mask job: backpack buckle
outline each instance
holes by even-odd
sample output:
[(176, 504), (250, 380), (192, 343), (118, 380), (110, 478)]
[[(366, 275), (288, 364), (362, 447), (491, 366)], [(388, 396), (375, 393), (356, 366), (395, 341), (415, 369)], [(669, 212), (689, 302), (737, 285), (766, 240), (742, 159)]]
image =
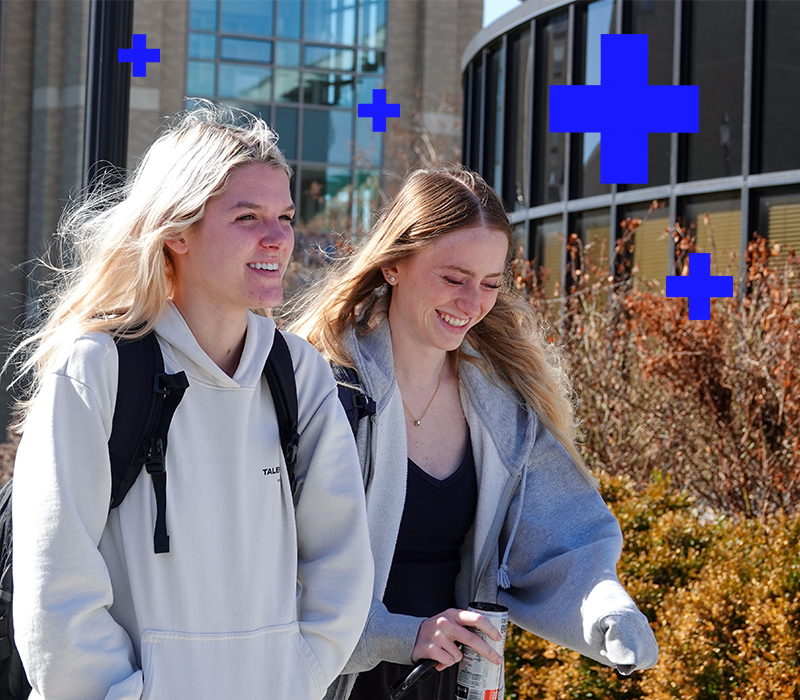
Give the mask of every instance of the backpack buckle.
[(154, 441), (145, 441), (145, 454), (142, 460), (149, 475), (165, 473), (165, 457), (163, 444), (162, 440), (159, 438)]

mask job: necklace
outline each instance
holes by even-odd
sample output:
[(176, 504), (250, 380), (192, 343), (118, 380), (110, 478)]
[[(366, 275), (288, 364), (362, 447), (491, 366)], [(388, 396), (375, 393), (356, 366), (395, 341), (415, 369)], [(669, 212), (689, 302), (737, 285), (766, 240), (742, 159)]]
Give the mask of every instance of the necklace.
[(401, 396), (402, 402), (412, 419), (415, 427), (421, 427), (421, 423), (427, 413), (431, 407), (440, 387), (442, 379), (447, 362), (447, 358), (445, 358), (439, 377), (436, 388), (428, 405), (419, 419), (416, 418), (409, 407)]

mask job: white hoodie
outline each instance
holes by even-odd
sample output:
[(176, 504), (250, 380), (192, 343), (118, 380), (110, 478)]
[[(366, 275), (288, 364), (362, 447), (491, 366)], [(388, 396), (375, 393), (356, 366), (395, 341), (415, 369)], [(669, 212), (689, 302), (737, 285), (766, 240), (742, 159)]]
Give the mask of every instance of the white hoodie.
[(118, 363), (115, 345), (109, 335), (95, 332), (78, 339), (57, 371), (47, 377), (29, 417), (17, 456), (13, 497), (14, 529), (14, 615), (17, 645), (34, 689), (32, 698), (50, 700), (215, 700), (226, 699), (310, 700), (321, 698), (348, 658), (359, 638), (370, 604), (373, 571), (358, 458), (331, 372), (322, 357), (304, 340), (287, 333), (298, 389), (300, 443), (296, 472), (298, 491), (294, 504), (280, 446), (275, 409), (262, 371), (274, 337), (274, 321), (250, 314), (241, 362), (230, 378), (203, 352), (177, 309), (170, 303), (156, 327), (167, 372), (185, 371), (190, 385), (171, 422), (166, 459), (170, 553), (153, 554), (155, 500), (151, 479), (144, 469), (119, 508), (109, 512), (110, 480), (108, 445), (116, 396)]

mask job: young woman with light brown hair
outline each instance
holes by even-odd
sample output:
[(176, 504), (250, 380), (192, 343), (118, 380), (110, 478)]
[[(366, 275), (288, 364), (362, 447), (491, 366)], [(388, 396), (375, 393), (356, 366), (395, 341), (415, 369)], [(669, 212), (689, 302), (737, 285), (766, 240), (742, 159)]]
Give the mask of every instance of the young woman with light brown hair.
[(464, 609), (475, 600), (506, 605), (513, 623), (627, 673), (654, 665), (658, 648), (647, 621), (617, 580), (615, 569), (622, 545), (620, 527), (603, 502), (577, 450), (568, 382), (555, 351), (543, 338), (537, 314), (511, 290), (509, 268), (513, 232), (499, 197), (477, 174), (461, 169), (413, 172), (379, 219), (366, 243), (301, 302), (296, 328), (333, 363), (354, 368), (366, 393), (377, 403), (376, 416), (362, 419), (357, 430), (376, 575), (372, 608), (362, 637), (344, 672), (325, 697), (332, 699), (378, 700), (389, 697), (389, 687), (421, 659), (435, 659), (441, 673), (406, 697), (424, 699), (455, 698), (455, 668), (462, 655), (458, 645), (467, 644), (496, 663), (499, 659), (469, 626), (496, 636), (485, 617)]

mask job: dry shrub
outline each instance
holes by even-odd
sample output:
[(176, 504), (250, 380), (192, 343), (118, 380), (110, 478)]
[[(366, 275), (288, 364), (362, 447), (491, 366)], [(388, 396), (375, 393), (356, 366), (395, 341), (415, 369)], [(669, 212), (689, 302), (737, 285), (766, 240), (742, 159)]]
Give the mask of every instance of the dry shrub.
[(654, 669), (625, 678), (612, 670), (512, 626), (506, 651), (507, 697), (552, 700), (594, 698), (610, 700), (621, 698), (708, 700), (755, 700), (800, 698), (800, 516), (768, 516), (763, 523), (754, 519), (702, 518), (692, 501), (659, 482), (640, 492), (631, 480), (603, 475), (602, 493), (622, 525), (627, 544), (619, 567), (620, 578), (650, 620), (660, 645), (660, 661)]

